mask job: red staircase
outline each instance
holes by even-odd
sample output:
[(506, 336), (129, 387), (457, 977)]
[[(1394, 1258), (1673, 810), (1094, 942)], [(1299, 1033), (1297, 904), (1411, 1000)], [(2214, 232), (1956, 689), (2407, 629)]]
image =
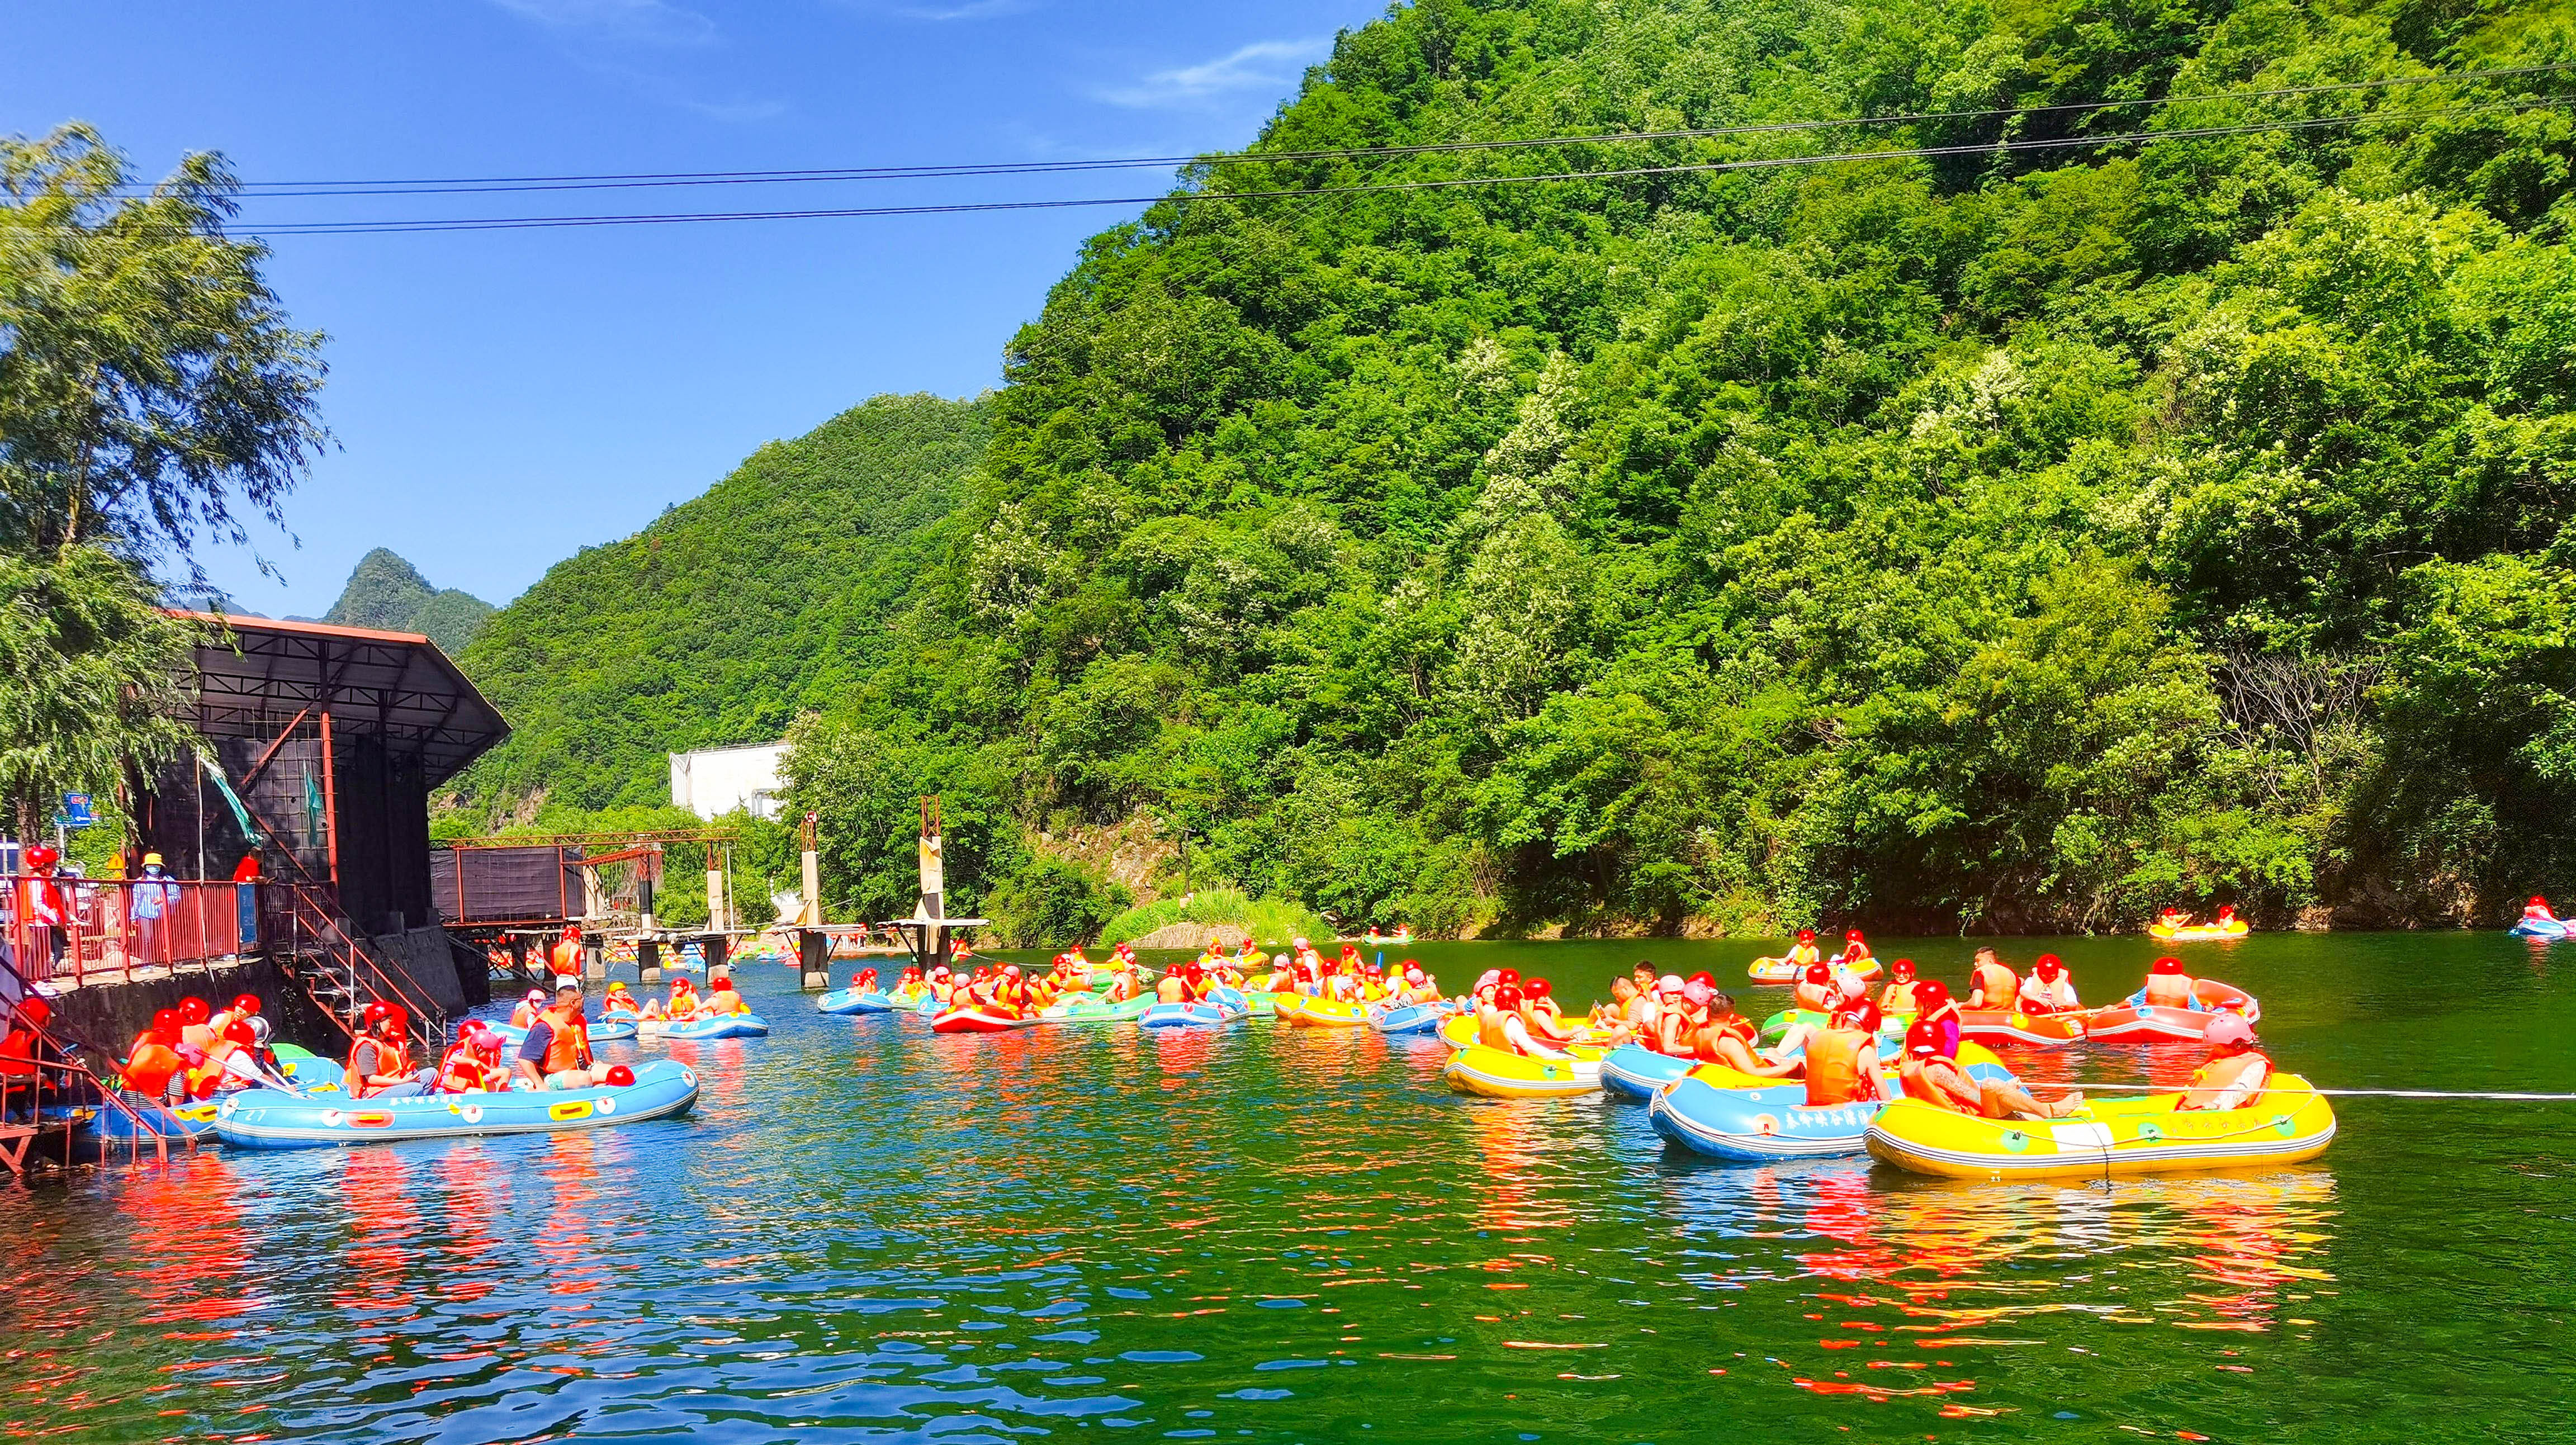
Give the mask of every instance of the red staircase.
[(378, 1001), (398, 1005), (408, 1015), (423, 1058), (435, 1059), (445, 1044), (445, 1011), (407, 971), (377, 955), (338, 906), (325, 885), (309, 880), (264, 882), (263, 945), (285, 974), (305, 992), (319, 1010), (354, 1044), (367, 1006)]

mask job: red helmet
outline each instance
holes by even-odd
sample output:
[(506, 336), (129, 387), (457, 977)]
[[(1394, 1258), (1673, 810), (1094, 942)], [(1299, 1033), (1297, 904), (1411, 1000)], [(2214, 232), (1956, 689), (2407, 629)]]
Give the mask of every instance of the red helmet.
[(2063, 971), (2063, 963), (2056, 954), (2041, 954), (2035, 962), (2035, 972), (2041, 977), (2052, 978)]
[(1712, 988), (1716, 987), (1716, 981), (1711, 973), (1703, 971), (1689, 976), (1686, 981), (1706, 984)]
[(1498, 1008), (1504, 1011), (1516, 1011), (1523, 1005), (1524, 999), (1522, 990), (1516, 985), (1507, 983), (1498, 987), (1495, 1001)]
[(611, 1087), (631, 1087), (635, 1082), (635, 1076), (632, 1068), (624, 1064), (617, 1064), (610, 1067), (605, 1077), (606, 1084)]
[(2529, 904), (2533, 906), (2548, 907), (2547, 902), (2544, 896), (2538, 895), (2533, 895), (2529, 900)]
[(1891, 965), (1892, 977), (1898, 981), (1909, 981), (1915, 977), (1915, 963), (1909, 958), (1897, 958)]
[(1946, 984), (1937, 979), (1924, 979), (1917, 984), (1914, 991), (1915, 1000), (1919, 1009), (1929, 1011), (1949, 1002)]
[(1862, 930), (1854, 928), (1847, 931), (1845, 935), (1846, 942), (1861, 942), (1865, 940)]
[(149, 1027), (151, 1031), (175, 1040), (183, 1025), (180, 1013), (174, 1009), (165, 1008), (156, 1011), (152, 1017)]
[(1942, 1055), (1946, 1034), (1939, 1024), (1927, 1019), (1919, 1019), (1908, 1028), (1904, 1042), (1904, 1053), (1920, 1058)]
[(247, 1019), (236, 1019), (227, 1024), (222, 1036), (228, 1041), (242, 1047), (256, 1047), (256, 1037)]
[(60, 855), (52, 846), (39, 843), (31, 845), (24, 850), (24, 858), (27, 866), (34, 869), (40, 869), (52, 866), (58, 862)]
[(1804, 982), (1820, 986), (1831, 985), (1833, 975), (1830, 968), (1821, 963), (1807, 965), (1804, 974)]
[(20, 1003), (17, 1010), (20, 1016), (30, 1023), (40, 1026), (46, 1022), (51, 1016), (50, 1004), (42, 997), (28, 997)]
[(2168, 956), (2156, 959), (2151, 966), (2151, 973), (2159, 975), (2179, 975), (2183, 973), (2183, 967), (2180, 959)]
[(1500, 971), (1499, 982), (1504, 985), (1517, 985), (1521, 979), (1521, 975), (1516, 969), (1505, 968)]
[(1811, 943), (1817, 939), (1817, 932), (1812, 928), (1801, 928), (1796, 934), (1798, 942)]
[(244, 993), (236, 996), (230, 1006), (230, 1011), (238, 1015), (255, 1015), (261, 1011), (261, 1001), (255, 994)]
[(182, 999), (178, 1011), (183, 1024), (191, 1026), (204, 1024), (210, 1019), (212, 1010), (206, 1000), (195, 996), (189, 996)]
[(1857, 1026), (1867, 1032), (1877, 1033), (1883, 1025), (1883, 1016), (1876, 1002), (1863, 1000), (1850, 1006)]
[(1536, 999), (1550, 997), (1551, 987), (1549, 981), (1543, 978), (1531, 978), (1524, 986), (1524, 992), (1529, 998)]

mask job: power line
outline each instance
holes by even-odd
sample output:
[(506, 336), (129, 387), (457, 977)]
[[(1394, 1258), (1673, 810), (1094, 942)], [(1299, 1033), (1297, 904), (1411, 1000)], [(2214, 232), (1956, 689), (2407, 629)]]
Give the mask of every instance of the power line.
[(2566, 101), (2532, 98), (2465, 106), (2088, 136), (2071, 136), (1600, 169), (1238, 191), (1208, 190), (1125, 196), (942, 203), (896, 206), (697, 212), (281, 223), (241, 228), (234, 233), (270, 237), (576, 228), (772, 220), (855, 219), (1180, 203), (1188, 204), (1412, 192), (1540, 183), (1598, 181), (1787, 168), (1879, 160), (2005, 155), (2402, 122), (2496, 111), (2556, 108)]
[(2372, 91), (2401, 87), (2518, 78), (2576, 70), (2575, 62), (2385, 77), (2358, 81), (2145, 99), (2086, 101), (2031, 107), (2012, 107), (1740, 124), (1694, 128), (1334, 149), (1229, 152), (1066, 161), (970, 162), (844, 168), (323, 181), (242, 182), (244, 199), (266, 199), (445, 194), (485, 194), (1069, 174), (1191, 166), (1272, 165), (1326, 160), (1394, 158), (1430, 154), (1694, 140), (1840, 129), (2075, 115), (2124, 108), (2270, 100)]

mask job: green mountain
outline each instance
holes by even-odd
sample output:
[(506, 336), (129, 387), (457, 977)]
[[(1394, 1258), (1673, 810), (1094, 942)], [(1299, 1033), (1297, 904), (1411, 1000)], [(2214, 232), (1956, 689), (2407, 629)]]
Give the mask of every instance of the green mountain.
[[(2132, 928), (2160, 904), (2234, 900), (2264, 921), (2460, 922), (2576, 869), (2576, 282), (2565, 69), (2424, 83), (2427, 76), (2561, 64), (2576, 45), (2570, 7), (2264, 0), (2230, 4), (1419, 0), (1342, 37), (1258, 141), (1277, 160), (1201, 166), (1174, 199), (1096, 237), (1008, 352), (988, 459), (950, 555), (874, 677), (805, 694), (825, 710), (796, 731), (797, 803), (824, 813), (833, 898), (863, 912), (908, 904), (910, 793), (947, 793), (953, 900), (970, 903), (1026, 857), (1022, 840), (1149, 813), (1179, 846), (1178, 874), (1370, 919), (1436, 928), (1753, 929), (1838, 918), (1930, 929)], [(1398, 151), (1519, 138), (1642, 133), (1656, 140)]]
[(355, 567), (337, 602), (320, 620), (329, 624), (425, 634), (451, 656), (462, 654), (496, 612), (490, 604), (457, 589), (434, 589), (410, 563), (389, 549), (377, 548), (365, 555)]
[(514, 735), (459, 778), (458, 801), (474, 828), (495, 824), (540, 797), (557, 809), (633, 808), (668, 803), (667, 751), (778, 739), (798, 712), (822, 707), (872, 674), (886, 658), (886, 618), (940, 562), (939, 534), (988, 438), (989, 403), (887, 395), (867, 402), (796, 440), (768, 444), (698, 498), (672, 508), (634, 537), (580, 551), (495, 615), (460, 661), (512, 724)]

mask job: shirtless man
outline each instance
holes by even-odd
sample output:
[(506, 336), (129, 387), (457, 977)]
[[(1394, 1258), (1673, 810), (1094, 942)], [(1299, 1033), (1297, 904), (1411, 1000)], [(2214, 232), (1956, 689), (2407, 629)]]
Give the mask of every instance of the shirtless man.
[(1957, 1112), (1996, 1120), (2067, 1118), (2084, 1108), (2084, 1096), (2078, 1091), (2053, 1104), (2041, 1102), (2016, 1085), (1998, 1080), (1978, 1080), (1942, 1051), (1941, 1032), (1927, 1021), (1919, 1021), (1908, 1030), (1899, 1072), (1908, 1096)]

